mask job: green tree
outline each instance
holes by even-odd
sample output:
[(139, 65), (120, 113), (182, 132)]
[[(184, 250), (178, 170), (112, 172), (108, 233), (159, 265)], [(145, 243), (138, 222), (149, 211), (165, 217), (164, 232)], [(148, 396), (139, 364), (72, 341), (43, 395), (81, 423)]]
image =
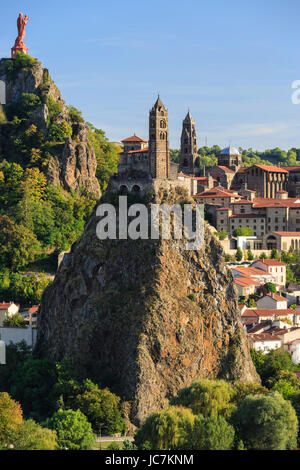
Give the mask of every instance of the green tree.
[(240, 247), (238, 247), (236, 253), (235, 257), (238, 262), (242, 261), (243, 257), (243, 253)]
[(135, 435), (134, 442), (138, 449), (145, 449), (145, 447), (155, 450), (166, 450), (183, 449), (191, 432), (194, 420), (193, 414), (189, 409), (181, 407), (171, 407), (162, 411), (151, 414), (144, 422)]
[(80, 388), (80, 392), (75, 398), (71, 406), (74, 409), (80, 409), (87, 417), (94, 431), (99, 433), (100, 432), (110, 435), (116, 433), (123, 432), (125, 429), (125, 423), (120, 411), (119, 406), (120, 398), (107, 389), (99, 389), (98, 385), (87, 379)]
[(219, 240), (225, 240), (228, 236), (227, 232), (224, 230), (223, 230), (219, 232), (215, 232), (215, 235), (218, 236)]
[(271, 282), (266, 282), (268, 283), (264, 284), (264, 288), (267, 293), (276, 293), (277, 291), (276, 285), (275, 284)]
[(279, 257), (277, 249), (273, 248), (271, 252), (270, 258), (273, 259), (278, 259)]
[(4, 215), (0, 217), (0, 266), (11, 268), (17, 270), (27, 265), (31, 261), (33, 261), (40, 249), (40, 245), (35, 235), (27, 228), (21, 225), (16, 225), (8, 216)]
[(253, 234), (253, 230), (249, 227), (238, 227), (233, 231), (233, 235), (234, 237), (243, 236), (251, 236)]
[(14, 434), (22, 423), (23, 420), (22, 413), (21, 405), (14, 400), (10, 398), (9, 394), (5, 392), (0, 392), (0, 445), (5, 446), (12, 442)]
[(247, 252), (247, 259), (250, 261), (254, 260), (254, 256), (251, 250), (249, 249)]
[(262, 351), (257, 351), (256, 349), (252, 348), (251, 347), (250, 352), (252, 361), (255, 367), (258, 374), (261, 375), (262, 369), (262, 367), (265, 361), (266, 357), (263, 353)]
[(233, 399), (234, 403), (238, 406), (240, 406), (244, 399), (249, 395), (267, 395), (270, 393), (268, 389), (259, 384), (253, 383), (244, 383), (239, 381), (235, 381), (233, 385), (234, 385), (234, 394)]
[(290, 383), (289, 381), (285, 380), (278, 380), (273, 386), (271, 389), (272, 391), (276, 391), (280, 393), (283, 397), (286, 400), (290, 400), (299, 390)]
[(55, 385), (57, 381), (57, 372), (56, 365), (53, 361), (46, 359), (31, 359), (27, 360), (17, 368), (12, 378), (12, 384), (10, 390), (11, 395), (21, 403), (24, 414), (27, 418), (32, 418), (38, 421), (42, 421), (52, 414), (56, 408), (57, 397), (55, 393)]
[(55, 121), (49, 126), (48, 133), (48, 139), (52, 142), (64, 142), (67, 138), (72, 136), (72, 127), (65, 121), (63, 121), (59, 123)]
[(194, 424), (187, 443), (186, 448), (193, 450), (229, 450), (233, 448), (235, 433), (234, 428), (221, 416), (216, 416), (204, 417), (201, 415), (195, 416)]
[(24, 420), (23, 422), (15, 434), (12, 442), (16, 450), (56, 450), (58, 447), (56, 435), (55, 431), (42, 427), (33, 420), (29, 419), (30, 420)]
[(272, 392), (267, 396), (263, 395), (247, 396), (235, 414), (234, 419), (234, 423), (239, 437), (245, 444), (247, 450), (289, 450), (296, 449), (297, 444), (298, 422), (296, 413), (289, 401), (285, 401), (281, 395), (277, 392)]
[(23, 318), (19, 313), (17, 313), (7, 317), (4, 321), (3, 324), (4, 327), (13, 327), (22, 328), (26, 326), (26, 322)]
[(226, 418), (230, 416), (235, 408), (235, 406), (232, 400), (234, 393), (234, 388), (230, 383), (223, 380), (218, 380), (202, 379), (193, 383), (188, 387), (180, 389), (176, 397), (172, 397), (170, 401), (171, 405), (187, 407), (190, 408), (195, 415), (201, 414), (205, 417), (214, 416), (223, 416)]
[(110, 178), (113, 174), (117, 172), (119, 159), (120, 148), (113, 144), (111, 144), (105, 136), (105, 132), (100, 129), (95, 128), (92, 124), (88, 123), (89, 131), (89, 139), (94, 149), (96, 156), (97, 163), (97, 167), (96, 176), (99, 182), (101, 190), (104, 191), (107, 187), (108, 182)]
[(24, 342), (26, 341), (22, 341), (18, 343), (11, 343), (6, 346), (6, 364), (0, 366), (0, 392), (9, 392), (12, 381), (13, 374), (15, 373), (17, 368), (23, 363), (31, 357), (31, 348)]
[(60, 410), (51, 417), (46, 420), (46, 427), (56, 431), (58, 444), (60, 448), (74, 450), (90, 450), (95, 441), (95, 437), (92, 431), (92, 428), (85, 415), (79, 410), (76, 411), (72, 410)]
[(272, 386), (277, 379), (282, 371), (293, 371), (297, 368), (293, 363), (290, 355), (288, 352), (284, 352), (280, 349), (276, 349), (271, 351), (265, 355), (263, 361), (259, 366), (257, 370), (262, 380), (262, 384), (268, 387)]

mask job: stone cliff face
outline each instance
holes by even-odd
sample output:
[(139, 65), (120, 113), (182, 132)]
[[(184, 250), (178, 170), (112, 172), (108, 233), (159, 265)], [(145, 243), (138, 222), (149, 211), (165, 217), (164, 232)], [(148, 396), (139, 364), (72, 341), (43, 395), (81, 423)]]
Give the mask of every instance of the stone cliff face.
[(95, 153), (88, 139), (88, 130), (85, 123), (74, 123), (67, 107), (64, 102), (59, 90), (51, 78), (48, 70), (42, 67), (42, 64), (37, 60), (33, 63), (27, 66), (19, 67), (14, 66), (12, 59), (2, 59), (0, 62), (0, 80), (5, 82), (6, 104), (16, 103), (21, 97), (23, 93), (28, 93), (35, 94), (41, 98), (43, 104), (36, 109), (30, 117), (28, 124), (35, 124), (39, 130), (46, 131), (49, 112), (47, 103), (49, 98), (60, 107), (60, 111), (55, 119), (59, 122), (65, 121), (73, 127), (77, 126), (76, 138), (66, 140), (65, 145), (57, 145), (54, 149), (53, 154), (45, 171), (48, 181), (55, 185), (61, 185), (64, 189), (78, 191), (81, 187), (88, 192), (93, 194), (96, 198), (100, 197), (100, 189), (98, 181), (95, 175), (97, 166)]
[(203, 249), (196, 251), (186, 251), (184, 241), (180, 240), (111, 240), (99, 241), (96, 236), (96, 226), (99, 219), (93, 214), (82, 236), (74, 246), (66, 261), (62, 263), (54, 281), (46, 290), (43, 296), (38, 326), (37, 357), (49, 356), (58, 360), (70, 358), (81, 375), (87, 374), (109, 386), (124, 399), (131, 402), (131, 419), (138, 424), (151, 412), (164, 406), (168, 398), (197, 378), (206, 377), (220, 377), (245, 381), (259, 381), (250, 357), (246, 336), (242, 326), (233, 279), (225, 264), (222, 246), (207, 227)]
[(100, 197), (100, 190), (98, 181), (95, 176), (97, 167), (95, 153), (88, 139), (88, 131), (85, 125), (80, 124), (80, 128), (78, 136), (75, 142), (68, 138), (61, 152), (51, 159), (48, 166), (47, 173), (48, 181), (55, 185), (59, 184), (66, 189), (71, 189), (76, 190), (83, 188), (97, 197)]

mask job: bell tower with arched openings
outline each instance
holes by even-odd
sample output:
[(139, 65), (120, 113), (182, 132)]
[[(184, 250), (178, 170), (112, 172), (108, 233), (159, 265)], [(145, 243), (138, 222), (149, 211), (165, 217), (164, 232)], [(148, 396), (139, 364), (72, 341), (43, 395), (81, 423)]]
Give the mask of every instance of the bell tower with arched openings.
[(197, 152), (198, 151), (196, 129), (195, 125), (195, 121), (191, 114), (189, 110), (183, 122), (181, 138), (181, 148), (179, 160), (179, 168), (183, 173), (188, 174), (194, 174), (195, 171), (197, 171), (197, 162), (199, 162), (199, 156)]
[(158, 98), (151, 110), (149, 116), (149, 157), (150, 171), (152, 178), (167, 179), (170, 177), (170, 166), (169, 143), (168, 120), (168, 112), (158, 94)]

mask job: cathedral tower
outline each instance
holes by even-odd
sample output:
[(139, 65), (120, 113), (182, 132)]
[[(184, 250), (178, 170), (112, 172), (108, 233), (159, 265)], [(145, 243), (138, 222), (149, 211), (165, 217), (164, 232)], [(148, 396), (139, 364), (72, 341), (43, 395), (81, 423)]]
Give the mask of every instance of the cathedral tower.
[(168, 123), (168, 112), (159, 97), (150, 111), (149, 120), (149, 154), (150, 170), (152, 178), (167, 179), (170, 177), (170, 163), (169, 146)]
[(183, 121), (183, 124), (181, 138), (181, 148), (179, 161), (179, 165), (180, 171), (187, 174), (194, 173), (195, 167), (199, 159), (197, 143), (197, 138), (196, 133), (195, 122), (192, 116), (188, 110), (187, 115)]

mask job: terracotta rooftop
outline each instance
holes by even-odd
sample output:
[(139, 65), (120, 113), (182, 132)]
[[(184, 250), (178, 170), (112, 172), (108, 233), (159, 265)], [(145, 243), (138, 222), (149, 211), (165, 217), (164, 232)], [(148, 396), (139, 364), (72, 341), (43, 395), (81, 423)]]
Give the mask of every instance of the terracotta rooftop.
[(275, 293), (271, 294), (268, 294), (262, 298), (267, 297), (269, 297), (279, 302), (283, 301), (287, 301), (287, 299), (286, 298)]
[(253, 208), (282, 207), (300, 208), (300, 198), (289, 198), (285, 199), (269, 198), (254, 198), (253, 201)]
[(291, 314), (297, 314), (296, 310), (290, 309), (260, 309), (254, 308), (256, 309), (248, 309), (242, 313), (242, 317), (252, 317), (250, 316), (257, 317), (271, 317), (275, 316), (276, 317), (280, 317)]
[(288, 171), (300, 171), (300, 166), (283, 166), (282, 168), (286, 169)]
[(242, 287), (245, 287), (253, 285), (261, 285), (258, 282), (251, 278), (243, 277), (239, 278), (235, 278), (234, 281), (234, 282)]
[(262, 322), (258, 324), (255, 325), (252, 329), (248, 330), (248, 334), (256, 334), (260, 331), (263, 330), (269, 326), (267, 325), (271, 325), (273, 323), (270, 321), (266, 321), (268, 322)]
[(126, 152), (126, 153), (130, 154), (139, 153), (148, 152), (148, 148), (143, 148), (145, 149), (133, 150)]
[(27, 311), (32, 314), (33, 313), (37, 312), (39, 308), (39, 305), (35, 305), (31, 307), (31, 308)]
[(269, 334), (271, 333), (264, 333), (266, 332), (258, 334), (253, 335), (253, 338), (255, 342), (260, 341), (258, 342), (265, 341), (281, 341), (281, 338), (280, 338), (275, 335)]
[(217, 165), (217, 167), (222, 169), (224, 171), (228, 173), (234, 173), (234, 171), (229, 168), (225, 166)]
[(248, 204), (253, 204), (253, 201), (252, 201), (245, 199), (240, 199), (242, 200), (232, 202), (231, 204), (241, 205)]
[(244, 277), (257, 276), (269, 276), (271, 277), (272, 275), (268, 273), (261, 269), (252, 267), (251, 266), (249, 267), (233, 267), (232, 269), (238, 272), (244, 276)]
[(144, 139), (139, 137), (134, 134), (133, 136), (127, 138), (122, 140), (121, 142), (142, 142), (147, 143), (148, 141)]
[(242, 197), (238, 195), (238, 194), (224, 188), (220, 188), (216, 187), (215, 188), (209, 189), (195, 195), (194, 197), (205, 197), (209, 198), (218, 197), (233, 197), (238, 198)]
[[(0, 304), (0, 310), (7, 310), (10, 306), (14, 304), (14, 302), (3, 302), (1, 303)], [(16, 304), (14, 305), (18, 306), (20, 305)]]
[[(288, 173), (289, 172), (281, 167), (275, 166), (261, 165), (259, 164), (255, 164), (252, 166), (257, 167), (265, 171), (272, 172)], [(250, 167), (248, 168), (253, 168), (251, 167)]]
[(251, 266), (259, 262), (261, 262), (267, 266), (286, 266), (286, 263), (284, 263), (280, 260), (276, 259), (260, 259), (251, 264)]
[(272, 232), (274, 233), (281, 236), (292, 237), (300, 237), (300, 232)]

